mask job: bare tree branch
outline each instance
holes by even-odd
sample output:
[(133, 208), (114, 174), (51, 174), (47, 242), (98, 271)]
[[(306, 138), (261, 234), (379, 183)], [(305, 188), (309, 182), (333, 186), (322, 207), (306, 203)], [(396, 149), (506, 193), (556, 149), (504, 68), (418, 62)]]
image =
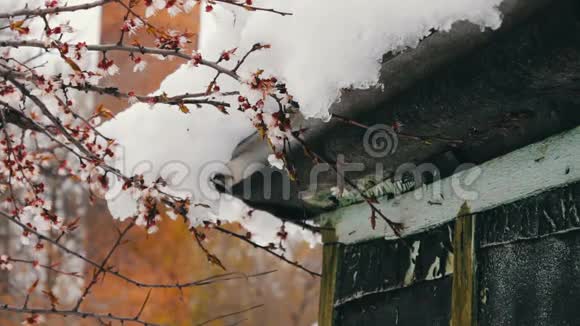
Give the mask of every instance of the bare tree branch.
[(15, 125), (23, 129), (27, 129), (37, 131), (41, 131), (41, 129), (36, 125), (34, 121), (24, 115), (22, 112), (3, 101), (0, 101), (0, 105), (2, 105), (5, 111), (5, 119), (6, 123), (10, 123)]
[(401, 223), (395, 222), (388, 218), (384, 214), (374, 203), (374, 199), (369, 197), (362, 191), (358, 187), (354, 182), (345, 176), (338, 170), (336, 162), (331, 162), (320, 155), (310, 150), (308, 146), (305, 141), (300, 138), (297, 133), (293, 133), (294, 138), (303, 148), (307, 152), (314, 156), (318, 160), (323, 162), (327, 164), (355, 190), (362, 196), (365, 201), (371, 208), (372, 214), (371, 219), (375, 218), (375, 214), (378, 214), (388, 225), (392, 229), (394, 233), (397, 237), (401, 238), (401, 233), (403, 226)]
[(134, 317), (130, 317), (120, 316), (109, 313), (105, 314), (73, 310), (62, 310), (53, 308), (49, 309), (45, 308), (34, 308), (22, 307), (5, 304), (0, 304), (0, 310), (24, 314), (54, 315), (59, 315), (65, 317), (73, 316), (85, 319), (86, 318), (109, 320), (121, 322), (133, 322), (141, 325), (152, 326), (161, 326), (161, 324), (147, 322)]
[(99, 275), (103, 272), (104, 273), (106, 265), (108, 261), (111, 257), (116, 249), (118, 248), (121, 243), (121, 241), (127, 233), (135, 224), (134, 218), (130, 222), (120, 234), (112, 247), (99, 266), (94, 273), (92, 279), (86, 287), (74, 306), (73, 310), (78, 310), (80, 306), (87, 296), (92, 286), (93, 286), (97, 283)]
[(111, 269), (107, 268), (101, 268), (100, 264), (88, 258), (50, 238), (29, 227), (15, 218), (4, 212), (0, 211), (0, 216), (21, 227), (22, 229), (35, 235), (40, 239), (48, 242), (54, 245), (66, 253), (72, 255), (93, 266), (103, 270), (103, 271), (134, 285), (141, 288), (172, 288), (179, 289), (196, 286), (202, 286), (228, 280), (245, 279), (263, 276), (275, 272), (275, 270), (248, 275), (241, 273), (228, 273), (220, 274), (203, 279), (191, 282), (170, 284), (154, 283), (148, 283), (140, 282)]
[(91, 8), (98, 7), (118, 0), (99, 0), (90, 3), (72, 6), (67, 6), (51, 8), (47, 8), (29, 9), (27, 8), (7, 13), (0, 13), (0, 18), (10, 18), (20, 16), (41, 16), (49, 14), (54, 14), (62, 12), (70, 12), (89, 9)]
[[(105, 52), (114, 51), (118, 51), (131, 53), (154, 54), (164, 56), (172, 56), (181, 58), (187, 60), (192, 60), (194, 57), (183, 52), (179, 49), (174, 50), (170, 49), (163, 49), (147, 47), (112, 44), (104, 44), (102, 45), (87, 45), (87, 50), (92, 51)], [(57, 44), (55, 43), (48, 45), (41, 41), (23, 40), (2, 40), (0, 43), (0, 47), (29, 47), (45, 49), (57, 48)], [(236, 80), (241, 80), (238, 74), (231, 70), (221, 66), (215, 62), (207, 60), (202, 58), (199, 63), (201, 65), (207, 66), (223, 74), (227, 75)]]
[(244, 8), (245, 9), (251, 11), (261, 11), (273, 13), (283, 16), (293, 15), (292, 13), (279, 11), (271, 8), (264, 8), (246, 4), (244, 1), (240, 2), (236, 2), (233, 0), (214, 0), (214, 1)]
[(264, 306), (263, 304), (259, 304), (245, 309), (230, 313), (221, 315), (205, 321), (201, 323), (197, 324), (197, 326), (201, 326), (206, 325), (214, 321), (220, 320), (229, 317), (237, 315), (253, 310), (260, 308)]
[(17, 263), (28, 264), (35, 266), (36, 265), (59, 274), (71, 276), (71, 277), (82, 278), (82, 276), (77, 272), (68, 272), (57, 269), (53, 266), (48, 265), (44, 264), (40, 264), (38, 261), (26, 259), (22, 259), (9, 257), (8, 261)]
[(296, 262), (290, 260), (283, 255), (277, 253), (268, 246), (264, 246), (257, 243), (249, 239), (245, 236), (229, 230), (217, 225), (213, 225), (213, 228), (220, 232), (238, 239), (249, 244), (255, 248), (263, 250), (272, 255), (291, 265), (296, 267), (306, 272), (312, 276), (316, 276), (321, 277), (321, 274), (310, 270), (304, 266)]

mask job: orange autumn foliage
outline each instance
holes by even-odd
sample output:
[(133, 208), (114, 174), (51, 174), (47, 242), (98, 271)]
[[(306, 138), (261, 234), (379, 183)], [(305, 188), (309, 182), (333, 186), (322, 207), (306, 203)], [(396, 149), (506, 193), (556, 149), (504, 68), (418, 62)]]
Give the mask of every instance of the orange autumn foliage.
[[(228, 238), (211, 231), (206, 231), (208, 249), (222, 260), (229, 272), (243, 272), (247, 274), (276, 270), (275, 273), (255, 278), (233, 280), (180, 290), (174, 289), (154, 289), (142, 315), (145, 320), (166, 325), (193, 325), (225, 313), (233, 312), (259, 304), (266, 304), (261, 308), (231, 319), (216, 321), (210, 325), (225, 325), (237, 319), (246, 319), (245, 325), (311, 325), (316, 319), (318, 296), (318, 279), (296, 269), (263, 252), (259, 252), (233, 238)], [(153, 283), (167, 283), (188, 282), (224, 272), (221, 268), (208, 262), (206, 256), (198, 246), (182, 220), (173, 221), (165, 219), (156, 235), (147, 236), (143, 230), (133, 229), (127, 238), (128, 240), (110, 262), (127, 275), (142, 282)], [(95, 289), (87, 304), (91, 308), (122, 315), (135, 314), (141, 306), (148, 290), (126, 285), (124, 281), (108, 276)], [(315, 269), (319, 269), (320, 249), (312, 250), (305, 244), (295, 250), (294, 257)], [(241, 226), (236, 224), (227, 226), (238, 232), (242, 232)]]

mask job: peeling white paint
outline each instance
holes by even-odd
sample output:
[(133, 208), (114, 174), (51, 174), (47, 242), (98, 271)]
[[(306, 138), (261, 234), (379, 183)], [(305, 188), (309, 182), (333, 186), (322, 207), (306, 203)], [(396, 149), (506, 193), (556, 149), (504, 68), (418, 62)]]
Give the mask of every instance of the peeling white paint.
[(480, 293), (481, 299), (481, 303), (485, 305), (486, 303), (487, 305), (488, 295), (489, 289), (487, 288), (483, 288)]
[(573, 215), (574, 217), (574, 221), (576, 222), (576, 226), (578, 224), (580, 224), (580, 218), (576, 204), (573, 197), (571, 193), (569, 195), (569, 201), (572, 203), (570, 209), (569, 213)]
[(440, 263), (440, 259), (439, 257), (435, 257), (434, 261), (429, 268), (427, 274), (425, 278), (425, 280), (432, 280), (440, 278), (440, 273), (439, 269)]
[(405, 275), (404, 282), (404, 286), (407, 286), (413, 283), (415, 274), (416, 260), (419, 254), (420, 244), (421, 246), (421, 241), (415, 241), (412, 245), (412, 249), (410, 254), (409, 257), (409, 267), (406, 272)]

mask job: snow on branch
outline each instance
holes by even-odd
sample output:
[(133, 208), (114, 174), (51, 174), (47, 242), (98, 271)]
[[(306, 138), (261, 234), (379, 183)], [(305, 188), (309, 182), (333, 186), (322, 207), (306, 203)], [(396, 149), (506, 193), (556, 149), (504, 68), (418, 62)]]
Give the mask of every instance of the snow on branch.
[[(150, 235), (158, 231), (164, 219), (183, 218), (191, 235), (210, 263), (226, 270), (227, 263), (209, 249), (206, 229), (245, 243), (313, 276), (321, 275), (292, 259), (287, 246), (288, 234), (300, 228), (278, 223), (267, 237), (261, 238), (265, 219), (244, 235), (222, 225), (223, 216), (213, 214), (223, 202), (194, 196), (200, 187), (191, 183), (200, 180), (205, 162), (228, 159), (235, 145), (252, 131), (256, 131), (271, 149), (270, 164), (284, 170), (293, 180), (297, 173), (288, 155), (293, 145), (298, 143), (314, 160), (325, 161), (335, 169), (337, 163), (313, 151), (302, 137), (304, 129), (295, 123), (298, 116), (328, 118), (330, 105), (340, 99), (341, 89), (377, 86), (382, 55), (414, 46), (432, 29), (447, 30), (457, 20), (466, 19), (485, 27), (497, 28), (501, 22), (497, 6), (501, 0), (451, 0), (443, 4), (427, 4), (423, 1), (373, 1), (363, 4), (331, 0), (299, 0), (278, 2), (272, 7), (258, 0), (144, 0), (140, 8), (137, 0), (103, 0), (74, 4), (61, 0), (30, 1), (21, 9), (9, 11), (0, 4), (0, 216), (11, 225), (22, 246), (32, 253), (42, 252), (46, 243), (94, 270), (91, 275), (83, 275), (25, 258), (12, 258), (9, 252), (0, 257), (0, 269), (8, 271), (16, 264), (37, 267), (84, 281), (70, 310), (57, 308), (59, 298), (50, 291), (44, 293), (52, 308), (28, 308), (29, 299), (36, 291), (29, 289), (22, 305), (0, 304), (0, 310), (28, 314), (25, 324), (38, 324), (41, 316), (50, 314), (153, 325), (140, 318), (152, 293), (147, 294), (137, 314), (131, 317), (84, 311), (85, 301), (99, 281), (108, 276), (120, 279), (132, 286), (145, 289), (166, 288), (179, 289), (230, 280), (268, 275), (271, 271), (254, 274), (226, 273), (196, 281), (170, 284), (147, 283), (136, 280), (111, 267), (111, 259), (132, 228), (141, 227)], [(54, 184), (69, 186), (87, 193), (90, 202), (106, 198), (113, 215), (125, 222), (104, 258), (97, 260), (63, 243), (79, 231), (78, 215), (58, 208), (51, 199), (55, 196)], [(127, 56), (135, 73), (147, 74), (147, 60), (183, 59), (185, 63), (152, 94), (140, 94), (108, 79), (121, 71), (111, 53)], [(113, 6), (125, 15), (118, 23), (119, 42), (99, 45), (97, 40), (86, 40), (64, 16), (98, 9), (104, 5)], [(183, 184), (193, 191), (177, 191), (172, 180), (175, 174), (148, 173), (123, 169), (123, 158), (135, 162), (186, 162), (186, 171), (198, 173)], [(158, 26), (150, 19), (162, 11), (172, 16), (191, 12), (195, 6), (201, 6), (203, 27), (200, 38), (190, 31)], [(87, 99), (89, 94), (101, 94), (125, 100), (129, 109), (116, 116), (104, 105), (93, 107)], [(392, 221), (361, 192), (372, 211), (371, 222), (380, 217), (398, 234), (403, 226)], [(410, 139), (454, 142), (447, 139), (400, 134)], [(149, 41), (135, 37), (138, 30), (147, 35)], [(347, 119), (341, 120), (362, 127), (366, 126)], [(200, 44), (197, 50), (190, 49), (194, 41)], [(252, 211), (245, 211), (247, 220), (251, 220)], [(192, 108), (212, 108), (196, 111), (193, 115)]]
[[(186, 218), (191, 208), (208, 206), (191, 197), (174, 194), (164, 179), (147, 180), (140, 174), (127, 174), (109, 163), (116, 157), (118, 143), (99, 128), (104, 122), (113, 118), (113, 113), (105, 107), (87, 108), (82, 101), (83, 94), (102, 94), (126, 100), (129, 105), (138, 102), (152, 107), (161, 104), (175, 107), (180, 114), (189, 114), (191, 107), (215, 107), (220, 114), (228, 114), (230, 109), (246, 110), (248, 104), (253, 111), (262, 105), (260, 100), (252, 101), (240, 95), (239, 87), (227, 92), (221, 90), (219, 76), (226, 76), (239, 85), (257, 90), (265, 97), (275, 95), (283, 97), (287, 95), (284, 84), (258, 70), (250, 78), (239, 76), (238, 71), (251, 54), (269, 46), (255, 43), (232, 68), (225, 64), (236, 50), (226, 50), (213, 61), (206, 58), (199, 52), (186, 49), (194, 34), (154, 26), (148, 19), (162, 9), (172, 14), (190, 11), (198, 1), (145, 1), (145, 15), (137, 12), (136, 1), (106, 0), (68, 5), (59, 0), (50, 0), (39, 6), (29, 3), (21, 10), (0, 12), (0, 141), (2, 172), (0, 176), (1, 207), (0, 217), (12, 226), (23, 248), (29, 248), (32, 254), (42, 252), (46, 245), (80, 261), (94, 271), (86, 275), (78, 271), (67, 271), (34, 259), (16, 258), (7, 253), (0, 257), (0, 269), (11, 272), (15, 264), (48, 271), (62, 276), (80, 279), (84, 283), (71, 309), (60, 309), (59, 297), (52, 290), (42, 291), (42, 295), (50, 301), (51, 308), (30, 307), (31, 298), (37, 293), (38, 279), (28, 289), (22, 305), (0, 303), (0, 310), (29, 315), (22, 323), (31, 325), (41, 323), (45, 315), (59, 315), (65, 317), (91, 318), (99, 322), (133, 322), (144, 325), (156, 325), (140, 318), (152, 293), (150, 291), (135, 317), (88, 311), (84, 303), (96, 285), (106, 276), (117, 278), (134, 287), (146, 289), (181, 289), (226, 281), (262, 277), (275, 271), (250, 274), (229, 272), (189, 282), (150, 283), (139, 281), (116, 269), (110, 261), (132, 228), (139, 226), (151, 234), (159, 229), (163, 217), (183, 217), (190, 226), (190, 232), (211, 263), (226, 269), (220, 259), (207, 248), (204, 232)], [(92, 202), (104, 197), (113, 182), (122, 184), (122, 191), (136, 197), (137, 210), (118, 234), (104, 258), (96, 260), (65, 244), (79, 229), (78, 219), (56, 209), (51, 200), (55, 195), (48, 185), (55, 181), (59, 183), (70, 183), (88, 192), (88, 199)], [(120, 72), (117, 66), (107, 55), (113, 52), (125, 53), (135, 65), (135, 73), (146, 70), (146, 57), (156, 60), (171, 57), (184, 58), (190, 67), (206, 67), (217, 74), (213, 81), (198, 90), (169, 95), (165, 93), (144, 95), (115, 86), (101, 86), (99, 82)], [(62, 20), (59, 14), (90, 10), (109, 4), (127, 10), (123, 21), (119, 22), (120, 40), (115, 44), (91, 44), (81, 40), (73, 41), (77, 32), (69, 23)], [(289, 13), (252, 5), (251, 1), (240, 2), (216, 0), (208, 2), (208, 7), (220, 4), (285, 16)], [(147, 46), (131, 37), (142, 27), (155, 40)], [(212, 321), (255, 309), (259, 306), (216, 317)], [(280, 256), (286, 262), (299, 266)]]

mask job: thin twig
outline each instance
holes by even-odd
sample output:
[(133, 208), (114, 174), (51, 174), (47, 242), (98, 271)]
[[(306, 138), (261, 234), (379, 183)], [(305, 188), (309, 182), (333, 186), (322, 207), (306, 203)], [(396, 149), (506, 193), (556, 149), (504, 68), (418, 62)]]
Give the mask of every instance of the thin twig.
[(279, 254), (272, 250), (267, 246), (261, 245), (249, 239), (244, 235), (242, 235), (224, 228), (220, 226), (214, 225), (213, 228), (220, 232), (228, 235), (243, 241), (251, 245), (255, 248), (261, 249), (289, 264), (298, 268), (306, 272), (312, 276), (316, 276), (320, 277), (321, 274), (310, 270), (304, 266), (297, 262), (292, 261), (287, 258), (283, 255)]
[[(178, 49), (173, 50), (169, 49), (163, 49), (147, 47), (122, 45), (116, 44), (104, 44), (102, 45), (87, 45), (87, 50), (90, 51), (106, 52), (113, 51), (119, 51), (132, 53), (151, 54), (155, 54), (165, 56), (173, 56), (188, 60), (193, 60), (192, 56), (183, 52)], [(48, 45), (41, 41), (25, 40), (21, 40), (17, 41), (13, 40), (2, 40), (0, 43), (0, 47), (30, 47), (46, 49), (56, 48), (58, 44), (50, 44)], [(201, 65), (207, 66), (213, 69), (231, 77), (236, 80), (240, 80), (239, 75), (231, 70), (221, 66), (215, 62), (204, 59), (201, 59), (199, 63)]]
[[(128, 98), (132, 97), (136, 98), (139, 102), (148, 103), (175, 105), (182, 104), (195, 104), (193, 105), (208, 104), (214, 106), (219, 106), (230, 107), (230, 103), (219, 101), (215, 101), (208, 97), (207, 92), (199, 93), (187, 93), (175, 96), (168, 97), (160, 96), (130, 95), (126, 92), (121, 92), (117, 87), (102, 87), (88, 84), (86, 85), (63, 85), (63, 87), (88, 92), (88, 91), (95, 92), (101, 95), (107, 95), (119, 98)], [(220, 96), (231, 96), (240, 94), (236, 91), (219, 93)], [(192, 100), (192, 99), (203, 97), (202, 99)]]
[(104, 314), (83, 311), (71, 310), (61, 310), (53, 308), (48, 309), (44, 308), (34, 308), (22, 307), (14, 306), (6, 304), (0, 304), (0, 310), (19, 313), (28, 314), (53, 315), (59, 315), (65, 317), (73, 316), (81, 318), (91, 318), (96, 320), (100, 319), (117, 321), (122, 323), (125, 322), (132, 322), (148, 326), (161, 326), (161, 324), (152, 323), (148, 322), (132, 317), (118, 316), (110, 313)]
[(51, 8), (25, 9), (15, 11), (6, 13), (0, 13), (0, 18), (10, 18), (20, 16), (41, 16), (49, 14), (54, 14), (64, 12), (71, 12), (80, 10), (84, 10), (92, 8), (101, 6), (117, 0), (100, 0), (90, 3), (72, 6), (67, 6)]
[(137, 319), (139, 319), (144, 310), (145, 307), (150, 297), (152, 289), (149, 289), (149, 290), (145, 299), (140, 309), (134, 318)]
[(94, 273), (92, 278), (88, 285), (85, 288), (82, 294), (77, 301), (73, 309), (74, 311), (78, 310), (80, 306), (85, 299), (89, 293), (90, 289), (96, 284), (101, 273), (105, 273), (105, 267), (108, 261), (112, 256), (114, 252), (119, 246), (121, 242), (124, 237), (128, 232), (135, 224), (135, 222), (133, 218), (125, 228), (118, 236), (115, 242), (110, 250), (103, 260), (100, 265)]
[[(397, 131), (396, 130), (396, 135), (400, 137), (420, 141), (429, 141), (433, 140), (443, 142), (457, 144), (462, 144), (463, 140), (444, 137), (437, 135), (414, 135)], [(335, 119), (354, 126), (367, 130), (371, 128), (370, 126), (361, 123), (349, 118), (336, 114), (332, 114), (331, 118)]]
[(340, 177), (356, 191), (362, 196), (365, 201), (370, 207), (372, 212), (371, 219), (377, 214), (385, 221), (392, 230), (397, 237), (401, 238), (401, 233), (403, 226), (401, 223), (395, 222), (388, 218), (384, 214), (374, 203), (374, 199), (368, 196), (361, 190), (358, 187), (355, 183), (338, 170), (336, 162), (332, 162), (326, 159), (320, 155), (309, 149), (308, 145), (296, 133), (292, 133), (295, 140), (301, 145), (304, 150), (314, 156), (318, 160), (325, 163), (331, 167), (336, 174)]
[(248, 5), (244, 2), (236, 2), (232, 0), (214, 0), (215, 2), (219, 2), (232, 5), (235, 6), (241, 7), (247, 10), (252, 11), (260, 11), (274, 13), (282, 16), (286, 16), (293, 15), (292, 13), (279, 11), (271, 8), (265, 8)]
[[(172, 288), (179, 289), (196, 286), (202, 286), (218, 282), (239, 279), (245, 279), (263, 276), (275, 272), (274, 270), (248, 275), (241, 273), (228, 273), (215, 275), (204, 279), (183, 283), (170, 284), (156, 283), (148, 283), (140, 282), (113, 270), (103, 268), (104, 272), (108, 273), (129, 283), (141, 288)], [(59, 243), (48, 237), (29, 227), (15, 218), (0, 210), (0, 215), (15, 224), (19, 226), (24, 230), (35, 235), (40, 239), (48, 242), (54, 245), (66, 253), (76, 257), (93, 266), (99, 268), (101, 268), (100, 264)]]
[(40, 264), (38, 261), (32, 260), (21, 259), (9, 257), (8, 261), (17, 263), (28, 264), (35, 266), (35, 265), (54, 272), (58, 274), (60, 274), (78, 278), (82, 278), (82, 276), (77, 272), (68, 272), (57, 269), (52, 266), (43, 264)]
[(234, 312), (221, 315), (205, 321), (201, 323), (197, 324), (197, 326), (202, 326), (210, 323), (214, 321), (220, 320), (225, 318), (237, 315), (253, 310), (260, 308), (264, 306), (263, 304), (259, 304), (245, 309)]

